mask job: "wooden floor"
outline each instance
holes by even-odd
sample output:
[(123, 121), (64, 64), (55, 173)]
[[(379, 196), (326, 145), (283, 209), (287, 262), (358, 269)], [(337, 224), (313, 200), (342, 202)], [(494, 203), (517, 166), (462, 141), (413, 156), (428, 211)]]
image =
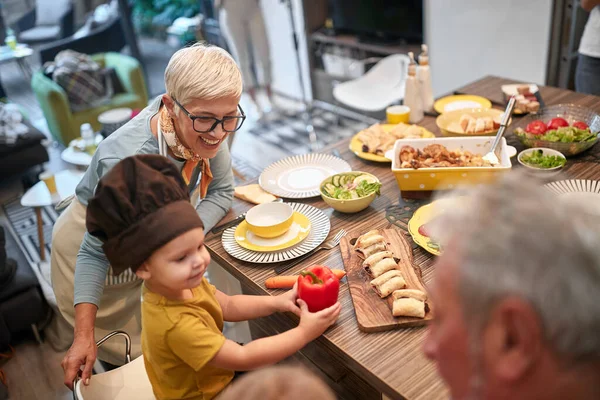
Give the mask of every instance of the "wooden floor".
[(55, 352), (47, 343), (40, 345), (32, 340), (21, 343), (15, 347), (16, 352), (13, 358), (3, 363), (1, 367), (5, 373), (9, 390), (9, 400), (67, 400), (72, 399), (72, 392), (63, 385), (63, 372), (60, 366), (64, 353)]

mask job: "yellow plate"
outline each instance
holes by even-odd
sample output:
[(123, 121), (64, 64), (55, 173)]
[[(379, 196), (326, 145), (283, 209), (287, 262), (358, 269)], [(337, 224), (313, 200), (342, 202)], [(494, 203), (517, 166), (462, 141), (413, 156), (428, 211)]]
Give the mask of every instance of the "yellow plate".
[(438, 256), (442, 254), (442, 250), (438, 244), (430, 238), (421, 234), (419, 231), (419, 227), (428, 223), (443, 213), (451, 209), (459, 207), (465, 207), (469, 200), (468, 196), (459, 196), (455, 197), (451, 197), (438, 200), (418, 208), (408, 223), (408, 230), (412, 237), (415, 243), (430, 253)]
[(310, 232), (311, 226), (311, 222), (307, 217), (300, 213), (294, 211), (292, 225), (286, 233), (278, 237), (269, 239), (259, 237), (253, 234), (248, 228), (248, 224), (244, 221), (237, 226), (234, 235), (235, 240), (240, 246), (249, 250), (260, 252), (269, 252), (282, 250), (293, 246), (299, 243), (307, 237)]
[[(479, 107), (486, 109), (492, 107), (492, 103), (487, 99), (483, 97), (471, 95), (455, 95), (442, 98), (438, 100), (434, 103), (434, 110), (441, 114), (445, 112), (453, 111), (459, 109), (468, 108), (470, 109)], [(448, 107), (450, 109), (445, 109)]]
[(412, 237), (414, 242), (430, 253), (437, 256), (441, 255), (441, 250), (439, 246), (427, 236), (422, 235), (419, 231), (419, 227), (433, 220), (440, 212), (439, 201), (446, 201), (443, 199), (431, 203), (421, 207), (414, 213), (408, 224), (408, 230)]
[(414, 213), (408, 224), (408, 229), (414, 242), (430, 253), (438, 256), (441, 255), (440, 248), (429, 238), (419, 233), (419, 227), (425, 224), (433, 219), (435, 213), (433, 203), (421, 207)]
[[(349, 149), (356, 155), (360, 158), (365, 160), (377, 162), (386, 162), (388, 163), (392, 161), (385, 157), (362, 151), (362, 142), (358, 138), (358, 133), (353, 136), (350, 142)], [(423, 131), (422, 138), (434, 138), (435, 136), (432, 132), (422, 127)], [(395, 124), (382, 124), (383, 131), (390, 132), (394, 128)]]

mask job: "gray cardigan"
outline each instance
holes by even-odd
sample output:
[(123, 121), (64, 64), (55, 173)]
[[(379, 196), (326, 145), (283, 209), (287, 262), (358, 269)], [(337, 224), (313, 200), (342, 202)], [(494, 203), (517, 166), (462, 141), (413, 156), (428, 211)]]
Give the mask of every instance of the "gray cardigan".
[[(140, 154), (159, 154), (158, 141), (152, 134), (150, 127), (150, 120), (158, 111), (161, 103), (160, 96), (132, 120), (101, 142), (84, 176), (76, 189), (76, 198), (87, 207), (88, 199), (92, 197), (99, 179), (121, 160), (129, 156)], [(108, 275), (109, 263), (103, 252), (101, 241), (86, 232), (77, 257), (74, 284), (74, 304), (85, 303), (92, 303), (98, 306), (105, 285), (123, 283), (123, 277), (127, 280), (136, 279), (130, 271), (117, 279)], [(209, 161), (213, 178), (205, 198), (196, 204), (196, 209), (204, 223), (206, 232), (226, 215), (232, 204), (234, 185), (229, 149), (225, 140), (214, 158)], [(199, 182), (199, 167), (193, 173), (190, 186), (190, 194)], [(182, 161), (171, 159), (180, 169), (184, 166)]]

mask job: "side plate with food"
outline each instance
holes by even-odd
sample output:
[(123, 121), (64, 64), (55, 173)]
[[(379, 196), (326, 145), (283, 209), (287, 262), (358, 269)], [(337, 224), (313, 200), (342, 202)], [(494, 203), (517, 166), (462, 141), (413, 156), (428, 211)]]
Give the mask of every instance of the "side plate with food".
[[(444, 136), (494, 136), (498, 131), (503, 114), (503, 110), (493, 109), (467, 109), (449, 112), (442, 114), (436, 118), (436, 124)], [(509, 119), (509, 124), (512, 122)]]
[(537, 113), (541, 106), (538, 86), (534, 84), (509, 84), (501, 87), (506, 103), (512, 97), (516, 98), (515, 106), (513, 110), (513, 114)]
[(417, 125), (412, 125), (401, 123), (399, 124), (375, 124), (361, 131), (352, 137), (349, 147), (358, 157), (369, 161), (382, 162), (390, 162), (391, 160), (385, 157), (386, 152), (393, 149), (395, 141), (399, 139), (432, 138), (436, 135), (424, 128)]
[(441, 255), (443, 249), (441, 244), (435, 238), (431, 228), (432, 224), (445, 213), (451, 212), (456, 209), (468, 207), (469, 199), (467, 196), (457, 196), (455, 197), (447, 197), (436, 200), (429, 204), (423, 206), (417, 209), (408, 223), (408, 230), (414, 242), (428, 252), (434, 255)]

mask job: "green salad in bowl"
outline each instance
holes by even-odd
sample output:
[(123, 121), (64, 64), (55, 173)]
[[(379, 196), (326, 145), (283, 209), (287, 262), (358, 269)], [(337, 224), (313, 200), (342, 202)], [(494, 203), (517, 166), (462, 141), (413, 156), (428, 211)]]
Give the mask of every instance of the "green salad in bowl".
[(519, 163), (526, 168), (528, 172), (542, 176), (549, 177), (559, 173), (566, 163), (567, 161), (565, 156), (558, 151), (547, 148), (531, 148), (521, 152), (517, 158)]
[(556, 155), (545, 155), (542, 149), (535, 149), (531, 153), (525, 154), (521, 157), (521, 161), (526, 164), (540, 168), (553, 168), (565, 166), (566, 160), (564, 157)]
[(321, 183), (321, 193), (324, 201), (338, 211), (348, 213), (358, 212), (368, 207), (375, 197), (380, 195), (380, 190), (382, 185), (378, 178), (371, 174), (363, 172), (356, 171), (345, 173), (337, 174), (328, 178)]
[(558, 151), (568, 157), (582, 152), (592, 147), (599, 139), (598, 134), (600, 130), (600, 115), (593, 110), (573, 105), (564, 104), (546, 107), (536, 113), (524, 118), (514, 133), (526, 147), (535, 148), (550, 148)]

